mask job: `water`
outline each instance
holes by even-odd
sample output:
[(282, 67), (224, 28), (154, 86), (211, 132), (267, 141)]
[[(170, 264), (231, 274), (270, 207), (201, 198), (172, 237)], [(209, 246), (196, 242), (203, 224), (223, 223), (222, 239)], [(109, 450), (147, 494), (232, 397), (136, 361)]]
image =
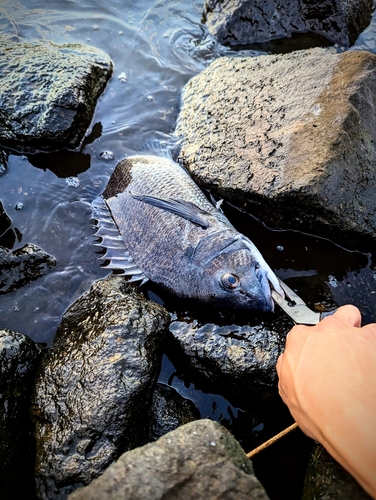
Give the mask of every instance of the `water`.
[[(57, 43), (77, 42), (96, 46), (108, 54), (114, 62), (114, 73), (98, 103), (88, 134), (79, 150), (26, 156), (9, 151), (8, 169), (0, 178), (0, 199), (12, 222), (11, 230), (1, 242), (14, 250), (29, 242), (38, 245), (57, 259), (57, 266), (42, 278), (12, 293), (0, 297), (0, 327), (13, 329), (28, 335), (36, 341), (50, 344), (63, 313), (94, 281), (110, 273), (98, 264), (97, 248), (92, 246), (94, 232), (91, 226), (91, 201), (102, 192), (117, 162), (128, 155), (144, 152), (175, 156), (179, 146), (172, 137), (180, 104), (181, 90), (185, 83), (218, 56), (236, 53), (216, 43), (201, 23), (203, 2), (198, 0), (177, 1), (131, 0), (70, 0), (63, 3), (58, 0), (0, 0), (0, 32), (18, 35), (27, 40), (51, 40)], [(374, 268), (375, 256), (370, 253), (351, 252), (329, 241), (291, 231), (272, 231), (245, 213), (225, 204), (224, 210), (236, 227), (251, 237), (279, 276), (297, 288), (310, 306), (330, 308), (350, 300), (361, 305), (367, 323), (375, 316), (374, 296), (375, 290)], [(187, 375), (171, 376), (178, 370), (165, 358), (161, 378), (196, 403), (202, 414), (226, 424), (246, 447), (258, 443), (290, 422), (283, 409), (247, 411), (234, 407), (219, 395), (210, 394), (192, 385)], [(375, 18), (372, 24), (359, 38), (353, 49), (365, 49), (376, 52)], [(148, 291), (172, 310), (179, 307), (178, 303), (151, 286)], [(265, 479), (265, 470), (271, 472), (273, 460), (269, 457), (268, 464), (259, 468), (258, 474)], [(240, 54), (257, 55), (261, 51), (243, 50)], [(293, 479), (288, 479), (281, 488), (286, 492)], [(288, 50), (285, 43), (280, 51)], [(272, 48), (278, 51), (277, 43)]]

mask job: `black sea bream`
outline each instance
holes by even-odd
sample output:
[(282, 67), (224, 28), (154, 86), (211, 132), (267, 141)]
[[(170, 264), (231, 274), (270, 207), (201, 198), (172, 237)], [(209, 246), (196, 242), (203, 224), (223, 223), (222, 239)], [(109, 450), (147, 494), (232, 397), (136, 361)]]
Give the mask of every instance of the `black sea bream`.
[(97, 236), (102, 238), (100, 245), (108, 249), (103, 258), (110, 261), (109, 268), (122, 269), (133, 281), (150, 279), (179, 297), (187, 298), (212, 306), (228, 309), (241, 309), (273, 311), (270, 286), (283, 296), (277, 278), (253, 243), (235, 229), (221, 211), (209, 201), (182, 167), (168, 159), (147, 155), (129, 157), (118, 163), (101, 198), (94, 203), (94, 218), (99, 222)]

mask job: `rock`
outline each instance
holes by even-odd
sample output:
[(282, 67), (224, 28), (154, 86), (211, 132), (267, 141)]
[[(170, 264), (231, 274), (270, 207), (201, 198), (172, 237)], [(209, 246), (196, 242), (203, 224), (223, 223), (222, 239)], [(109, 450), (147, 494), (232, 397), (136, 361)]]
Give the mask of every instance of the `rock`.
[(106, 472), (89, 486), (70, 495), (68, 500), (100, 500), (104, 499), (151, 500), (163, 499), (184, 500), (215, 500), (220, 498), (228, 500), (259, 500), (268, 498), (263, 488), (254, 475), (252, 465), (238, 443), (225, 428), (209, 420), (201, 420), (187, 424), (164, 436), (157, 441), (123, 454), (117, 462), (110, 466)]
[(31, 394), (37, 365), (42, 349), (28, 337), (19, 333), (3, 328), (0, 332), (0, 499), (5, 500), (12, 500), (20, 498), (30, 498), (30, 493), (33, 489), (33, 472), (32, 431), (29, 412)]
[(75, 302), (65, 313), (57, 331), (52, 347), (43, 360), (36, 382), (32, 405), (32, 413), (35, 424), (36, 456), (36, 488), (39, 499), (65, 499), (69, 493), (80, 486), (88, 484), (125, 451), (138, 446), (143, 439), (153, 390), (159, 372), (161, 359), (161, 345), (164, 337), (168, 315), (163, 308), (145, 299), (121, 277), (111, 276), (93, 284), (90, 290)]
[(271, 320), (269, 325), (264, 324), (239, 326), (235, 325), (220, 326), (213, 324), (208, 324), (201, 326), (195, 321), (188, 323), (177, 321), (170, 324), (170, 332), (173, 336), (172, 340), (166, 343), (169, 357), (176, 366), (182, 366), (189, 371), (193, 380), (205, 385), (206, 390), (223, 395), (235, 406), (239, 406), (244, 409), (254, 401), (255, 396), (266, 399), (277, 395), (277, 385), (278, 381), (275, 368), (278, 357), (284, 349), (286, 335), (293, 325), (291, 320), (283, 315)]
[(6, 248), (0, 246), (0, 294), (8, 293), (46, 274), (48, 268), (56, 265), (56, 259), (45, 252), (39, 247), (33, 244), (27, 244), (22, 247), (12, 252)]
[(320, 444), (316, 443), (313, 448), (306, 473), (303, 492), (302, 500), (309, 500), (313, 499), (318, 500), (371, 500), (371, 498), (348, 472), (330, 456)]
[(286, 1), (274, 0), (266, 2), (262, 0), (205, 0), (205, 16), (209, 32), (222, 43), (235, 46), (268, 41), (274, 39), (289, 37), (294, 33), (305, 33), (310, 32), (324, 36), (333, 42), (347, 46), (353, 44), (358, 36), (369, 24), (372, 12), (373, 0), (362, 0), (357, 2), (350, 0), (321, 1), (291, 0)]
[(237, 203), (249, 201), (248, 210), (270, 225), (301, 229), (331, 236), (347, 234), (347, 240), (359, 244), (360, 237), (374, 237), (376, 232), (376, 212), (374, 208), (376, 148), (376, 56), (362, 51), (352, 51), (338, 54), (322, 49), (313, 49), (284, 55), (271, 55), (255, 57), (220, 57), (187, 84), (183, 93), (183, 103), (175, 132), (182, 140), (181, 159), (198, 183)]
[[(0, 151), (0, 177), (6, 172), (7, 168), (7, 156), (5, 152), (1, 150)], [(1, 214), (1, 209), (0, 212)], [(0, 230), (1, 232), (1, 228)]]
[(179, 395), (177, 391), (171, 387), (158, 383), (153, 395), (152, 405), (150, 411), (150, 426), (148, 436), (146, 442), (154, 441), (166, 434), (185, 424), (200, 418), (200, 413), (191, 401)]
[(0, 236), (1, 236), (10, 228), (11, 224), (11, 220), (5, 211), (3, 207), (3, 205), (1, 201), (0, 202)]
[(56, 266), (56, 259), (49, 255), (36, 245), (28, 243), (21, 248), (17, 249), (12, 252), (5, 248), (0, 247), (0, 265), (1, 269), (0, 280), (0, 293), (6, 293), (13, 290), (18, 287), (42, 276), (45, 272), (45, 267)]
[(112, 62), (106, 54), (96, 48), (78, 44), (57, 44), (50, 42), (37, 42), (19, 41), (14, 38), (3, 35), (0, 38), (0, 84), (2, 90), (0, 96), (0, 141), (3, 147), (10, 147), (22, 152), (51, 151), (63, 148), (75, 148), (80, 144), (90, 124), (96, 103), (112, 73)]

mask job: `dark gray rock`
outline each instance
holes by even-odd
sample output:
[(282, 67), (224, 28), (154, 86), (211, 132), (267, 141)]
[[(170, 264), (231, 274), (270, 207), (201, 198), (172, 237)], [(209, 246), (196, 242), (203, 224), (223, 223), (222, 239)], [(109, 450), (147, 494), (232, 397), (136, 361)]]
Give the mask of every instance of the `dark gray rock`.
[(200, 413), (192, 402), (179, 395), (176, 390), (171, 387), (158, 383), (153, 395), (152, 405), (150, 411), (150, 424), (147, 442), (153, 441), (183, 425), (200, 418)]
[(11, 224), (11, 220), (5, 211), (3, 207), (3, 205), (1, 201), (0, 202), (0, 236), (1, 236), (10, 228)]
[(36, 150), (51, 151), (66, 147), (75, 148), (80, 144), (90, 124), (97, 100), (112, 73), (112, 63), (109, 57), (98, 49), (78, 44), (57, 44), (50, 42), (37, 42), (15, 41), (15, 37), (11, 38), (3, 35), (0, 39), (0, 141), (3, 146), (8, 146), (24, 152), (32, 152)]
[(182, 138), (181, 159), (197, 182), (236, 202), (248, 202), (248, 210), (270, 225), (316, 232), (330, 236), (347, 234), (346, 241), (358, 244), (361, 236), (374, 238), (376, 231), (376, 212), (373, 207), (376, 183), (376, 56), (364, 51), (352, 51), (336, 54), (326, 49), (312, 49), (288, 54), (244, 58), (240, 57), (219, 58), (187, 84), (183, 93), (183, 103), (175, 132)]
[(373, 0), (363, 0), (359, 1), (349, 0), (322, 1), (298, 0), (206, 0), (205, 7), (205, 15), (209, 31), (222, 43), (230, 45), (241, 45), (268, 41), (274, 39), (289, 37), (294, 33), (305, 33), (310, 32), (324, 36), (333, 42), (347, 46), (353, 44), (358, 36), (370, 23)]
[(234, 500), (264, 500), (268, 498), (262, 486), (253, 474), (252, 464), (247, 458), (239, 444), (223, 426), (209, 420), (201, 420), (187, 424), (164, 436), (157, 441), (126, 453), (99, 478), (86, 488), (77, 491), (69, 496), (69, 500), (100, 500), (104, 499), (151, 500), (215, 500), (219, 499)]
[[(7, 168), (7, 156), (4, 151), (0, 150), (0, 177), (6, 172)], [(1, 233), (1, 228), (0, 231)]]
[(0, 294), (8, 293), (34, 280), (39, 278), (45, 274), (49, 268), (56, 265), (56, 259), (45, 252), (38, 246), (31, 244), (25, 244), (22, 248), (12, 251), (0, 246)]
[(348, 472), (330, 456), (320, 444), (316, 442), (311, 454), (305, 478), (302, 500), (363, 500), (371, 500), (371, 498)]
[(269, 320), (268, 325), (264, 324), (239, 326), (235, 325), (220, 326), (213, 324), (208, 324), (201, 326), (195, 321), (188, 323), (177, 321), (170, 324), (170, 332), (174, 339), (168, 342), (168, 353), (171, 360), (178, 366), (182, 366), (191, 373), (192, 378), (201, 384), (205, 384), (206, 389), (221, 394), (231, 401), (233, 405), (245, 408), (254, 400), (255, 395), (261, 398), (267, 398), (277, 395), (277, 385), (278, 381), (275, 368), (278, 357), (284, 349), (286, 335), (293, 325), (292, 321), (283, 314), (275, 319)]
[(43, 360), (36, 382), (33, 398), (32, 413), (35, 424), (36, 456), (36, 486), (38, 498), (51, 500), (56, 499), (62, 500), (77, 487), (88, 484), (125, 451), (139, 445), (143, 440), (153, 389), (160, 369), (161, 351), (168, 315), (163, 308), (145, 299), (121, 277), (112, 276), (93, 284), (90, 290), (75, 302), (64, 315), (51, 348)]
[(34, 343), (29, 337), (10, 330), (2, 329), (0, 333), (0, 499), (5, 500), (12, 500), (20, 498), (32, 498), (33, 484), (33, 473), (32, 430), (29, 411), (31, 394), (37, 366), (42, 349)]

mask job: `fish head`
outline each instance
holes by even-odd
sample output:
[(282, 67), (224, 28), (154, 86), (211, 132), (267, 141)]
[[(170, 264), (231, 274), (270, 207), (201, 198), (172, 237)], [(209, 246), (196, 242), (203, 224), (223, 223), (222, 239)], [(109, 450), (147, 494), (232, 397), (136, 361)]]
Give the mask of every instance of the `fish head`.
[(216, 307), (222, 307), (227, 309), (254, 310), (269, 312), (274, 311), (274, 304), (271, 293), (271, 288), (276, 288), (279, 293), (283, 294), (283, 291), (278, 289), (279, 285), (277, 278), (252, 243), (240, 234), (234, 236), (230, 235), (216, 235), (199, 249), (195, 257), (197, 264), (202, 258), (205, 262), (200, 275), (200, 300)]

